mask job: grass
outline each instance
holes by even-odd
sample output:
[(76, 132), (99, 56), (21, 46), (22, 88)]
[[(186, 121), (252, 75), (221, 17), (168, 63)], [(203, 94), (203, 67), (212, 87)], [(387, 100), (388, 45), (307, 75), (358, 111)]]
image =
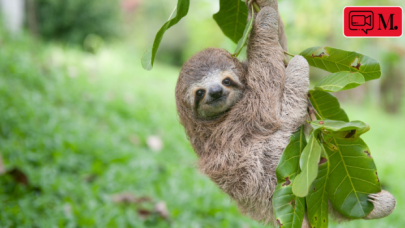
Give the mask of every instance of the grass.
[[(46, 45), (29, 40), (15, 41), (3, 40), (0, 56), (0, 149), (4, 164), (8, 170), (16, 167), (26, 174), (31, 185), (40, 188), (40, 192), (16, 183), (8, 174), (0, 177), (0, 227), (219, 227), (241, 227), (258, 224), (246, 218), (241, 218), (234, 205), (213, 183), (196, 171), (195, 164), (196, 158), (178, 121), (175, 109), (174, 90), (178, 69), (160, 65), (153, 72), (146, 72), (140, 68), (139, 58), (118, 48), (104, 51), (96, 56), (52, 45)], [(140, 209), (150, 209), (158, 201), (166, 202), (170, 215), (170, 221), (152, 215), (143, 220), (136, 212)], [(126, 204), (113, 203), (112, 196), (124, 192), (129, 192), (138, 197), (146, 196), (152, 198), (152, 203)], [(160, 152), (151, 151), (145, 142), (149, 135), (157, 135), (162, 139), (164, 147)]]
[[(0, 227), (207, 227), (265, 227), (258, 223), (240, 215), (234, 203), (207, 178), (199, 173), (195, 166), (196, 158), (178, 121), (175, 109), (174, 89), (179, 69), (157, 63), (153, 71), (147, 72), (140, 68), (139, 57), (134, 50), (127, 50), (120, 46), (103, 49), (99, 54), (93, 55), (51, 44), (47, 45), (27, 38), (13, 40), (4, 38), (0, 45), (0, 152), (6, 170), (17, 168), (27, 176), (29, 186), (21, 185), (10, 175), (0, 175)], [(384, 188), (392, 192), (399, 202), (396, 210), (389, 218), (373, 221), (356, 221), (343, 225), (333, 224), (329, 227), (397, 227), (405, 222), (402, 216), (405, 184), (402, 177), (405, 172), (405, 155), (401, 154), (402, 149), (401, 140), (405, 132), (404, 118), (388, 116), (374, 107), (359, 107), (344, 105), (352, 119), (360, 119), (370, 124), (372, 130), (364, 136), (375, 159)], [(113, 201), (114, 195), (127, 192), (137, 197), (149, 197), (152, 201), (140, 203), (118, 203)], [(167, 220), (156, 214), (141, 216), (138, 211), (152, 211), (155, 204), (161, 201), (166, 202), (170, 216)], [(164, 143), (160, 152), (151, 151), (146, 142), (150, 135), (158, 136)]]

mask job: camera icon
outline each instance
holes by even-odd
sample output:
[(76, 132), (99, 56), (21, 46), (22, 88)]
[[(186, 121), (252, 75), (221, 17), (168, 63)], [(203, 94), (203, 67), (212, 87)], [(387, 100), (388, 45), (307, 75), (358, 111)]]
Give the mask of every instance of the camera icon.
[(369, 30), (373, 30), (374, 26), (374, 13), (371, 11), (351, 11), (349, 14), (349, 19), (348, 21), (350, 30), (361, 30), (365, 32), (366, 35)]

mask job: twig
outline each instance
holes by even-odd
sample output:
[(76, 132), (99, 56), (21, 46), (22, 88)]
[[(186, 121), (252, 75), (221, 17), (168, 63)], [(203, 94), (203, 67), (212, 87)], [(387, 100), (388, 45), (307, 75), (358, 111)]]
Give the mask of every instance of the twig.
[(316, 116), (320, 118), (318, 119), (323, 119), (321, 115), (318, 113), (316, 109), (314, 109)]
[[(285, 66), (286, 67), (287, 67), (289, 62), (288, 58), (285, 56), (284, 57), (283, 61)], [(281, 47), (281, 46), (280, 45), (280, 47)]]
[(284, 50), (284, 54), (286, 54), (292, 57), (295, 57), (295, 55), (289, 53), (285, 51)]
[(308, 97), (308, 112), (312, 121), (316, 121), (317, 119), (315, 114), (316, 112), (313, 106), (312, 105), (312, 104), (309, 99)]
[(255, 3), (252, 3), (252, 4), (254, 8), (256, 13), (258, 13), (260, 11), (260, 7), (256, 4), (258, 3), (253, 2)]
[(313, 108), (312, 103), (309, 98), (307, 98), (309, 106), (311, 106), (316, 116), (320, 118), (319, 119), (323, 120), (322, 116), (317, 112), (317, 110)]

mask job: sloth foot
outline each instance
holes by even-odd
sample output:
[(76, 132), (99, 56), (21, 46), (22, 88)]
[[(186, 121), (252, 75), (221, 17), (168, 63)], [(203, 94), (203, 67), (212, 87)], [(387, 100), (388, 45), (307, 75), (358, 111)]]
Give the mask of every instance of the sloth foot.
[(385, 217), (391, 214), (395, 208), (396, 204), (396, 200), (394, 196), (390, 193), (388, 191), (382, 190), (381, 192), (374, 194), (367, 195), (370, 199), (368, 201), (372, 202), (374, 206), (374, 208), (372, 212), (365, 217), (363, 218), (366, 219), (377, 219)]

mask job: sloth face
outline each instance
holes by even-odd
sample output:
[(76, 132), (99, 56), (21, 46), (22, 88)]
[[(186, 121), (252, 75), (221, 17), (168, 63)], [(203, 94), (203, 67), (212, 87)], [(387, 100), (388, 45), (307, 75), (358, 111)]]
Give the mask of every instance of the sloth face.
[(245, 85), (246, 66), (224, 49), (212, 48), (208, 48), (196, 54), (183, 64), (177, 83), (175, 91), (176, 95), (176, 104), (180, 118), (184, 118), (186, 114), (188, 118), (195, 118), (201, 120), (213, 120), (217, 119), (232, 108), (242, 97)]
[(220, 116), (230, 109), (242, 96), (242, 89), (243, 87), (237, 75), (232, 71), (227, 70), (223, 71), (217, 70), (204, 77), (199, 81), (191, 86), (189, 91), (189, 95), (190, 103), (192, 103), (197, 115), (202, 119), (212, 119), (216, 118)]

